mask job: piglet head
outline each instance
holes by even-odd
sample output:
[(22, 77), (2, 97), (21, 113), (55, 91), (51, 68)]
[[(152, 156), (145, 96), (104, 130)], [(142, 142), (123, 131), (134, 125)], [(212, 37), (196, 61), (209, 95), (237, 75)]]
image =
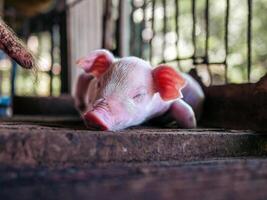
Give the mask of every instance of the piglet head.
[(180, 91), (184, 84), (184, 79), (180, 76), (171, 68), (165, 65), (161, 65), (153, 70), (147, 61), (134, 57), (128, 57), (115, 60), (112, 54), (105, 50), (98, 50), (93, 52), (85, 58), (79, 60), (78, 64), (84, 69), (86, 73), (92, 74), (95, 78), (90, 82), (89, 91), (87, 99), (87, 108), (84, 114), (84, 120), (88, 127), (100, 130), (119, 130), (131, 126), (139, 124), (146, 120), (150, 115), (156, 104), (160, 105), (159, 101), (169, 101), (181, 97)]

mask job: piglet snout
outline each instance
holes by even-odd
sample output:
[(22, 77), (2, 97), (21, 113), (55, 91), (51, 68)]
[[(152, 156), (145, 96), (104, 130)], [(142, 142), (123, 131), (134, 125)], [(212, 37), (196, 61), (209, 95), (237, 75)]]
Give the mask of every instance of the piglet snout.
[(95, 112), (88, 112), (84, 114), (84, 120), (87, 127), (91, 129), (100, 130), (104, 131), (105, 130), (109, 130), (108, 124), (107, 123), (103, 118), (103, 116), (101, 116)]

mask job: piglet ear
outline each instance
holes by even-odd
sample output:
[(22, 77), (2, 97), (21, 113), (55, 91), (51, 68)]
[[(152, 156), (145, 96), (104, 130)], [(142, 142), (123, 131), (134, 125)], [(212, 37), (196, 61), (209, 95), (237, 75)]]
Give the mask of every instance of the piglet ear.
[(98, 77), (104, 73), (110, 66), (114, 60), (114, 57), (112, 53), (106, 50), (102, 49), (93, 51), (87, 56), (78, 60), (76, 63), (76, 64), (81, 67), (86, 71), (84, 72), (90, 73), (95, 76)]
[(161, 98), (166, 101), (171, 100), (178, 98), (182, 98), (183, 97), (181, 91), (182, 88), (185, 87), (186, 83), (185, 79), (182, 76), (182, 75), (177, 72), (172, 68), (168, 66), (164, 65), (160, 65), (152, 71), (152, 74), (156, 91), (160, 93)]

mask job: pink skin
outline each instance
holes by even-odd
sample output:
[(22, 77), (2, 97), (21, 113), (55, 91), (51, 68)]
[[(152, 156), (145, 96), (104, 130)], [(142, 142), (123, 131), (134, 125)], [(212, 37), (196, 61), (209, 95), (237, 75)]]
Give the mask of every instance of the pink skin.
[[(82, 114), (87, 127), (102, 130), (109, 130), (114, 131), (123, 129), (132, 126), (140, 124), (148, 120), (161, 116), (169, 111), (172, 119), (176, 121), (180, 127), (187, 128), (192, 128), (196, 127), (196, 121), (195, 114), (193, 110), (200, 111), (204, 96), (202, 91), (197, 82), (187, 75), (182, 75), (189, 84), (181, 91), (185, 91), (184, 100), (187, 96), (191, 98), (187, 101), (193, 106), (193, 108), (181, 98), (177, 98), (167, 101), (162, 98), (160, 93), (157, 91), (152, 73), (153, 70), (148, 62), (135, 57), (127, 57), (115, 60), (111, 54), (105, 50), (96, 50), (90, 54), (87, 58), (80, 60), (79, 62), (87, 73), (81, 74), (78, 80), (75, 98), (75, 104)], [(98, 62), (92, 62), (100, 55), (106, 55), (107, 60), (100, 59)], [(91, 75), (95, 76), (93, 79)]]

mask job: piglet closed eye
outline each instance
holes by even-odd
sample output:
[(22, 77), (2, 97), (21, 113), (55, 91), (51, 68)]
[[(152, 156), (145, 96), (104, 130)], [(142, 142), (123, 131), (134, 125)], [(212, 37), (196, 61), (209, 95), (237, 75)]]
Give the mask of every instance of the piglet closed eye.
[[(79, 109), (87, 126), (91, 129), (115, 131), (140, 124), (144, 122), (167, 114), (170, 115), (170, 119), (175, 120), (180, 127), (187, 128), (194, 128), (196, 125), (195, 111), (200, 110), (204, 97), (203, 92), (197, 82), (193, 80), (190, 76), (177, 72), (172, 68), (166, 65), (160, 65), (153, 69), (148, 62), (136, 57), (126, 57), (115, 60), (113, 55), (108, 50), (97, 50), (92, 52), (86, 57), (79, 60), (77, 64), (84, 69), (84, 74), (80, 75), (76, 90), (75, 100), (77, 105), (84, 105), (84, 109)], [(86, 76), (92, 77), (90, 80), (82, 81)]]

